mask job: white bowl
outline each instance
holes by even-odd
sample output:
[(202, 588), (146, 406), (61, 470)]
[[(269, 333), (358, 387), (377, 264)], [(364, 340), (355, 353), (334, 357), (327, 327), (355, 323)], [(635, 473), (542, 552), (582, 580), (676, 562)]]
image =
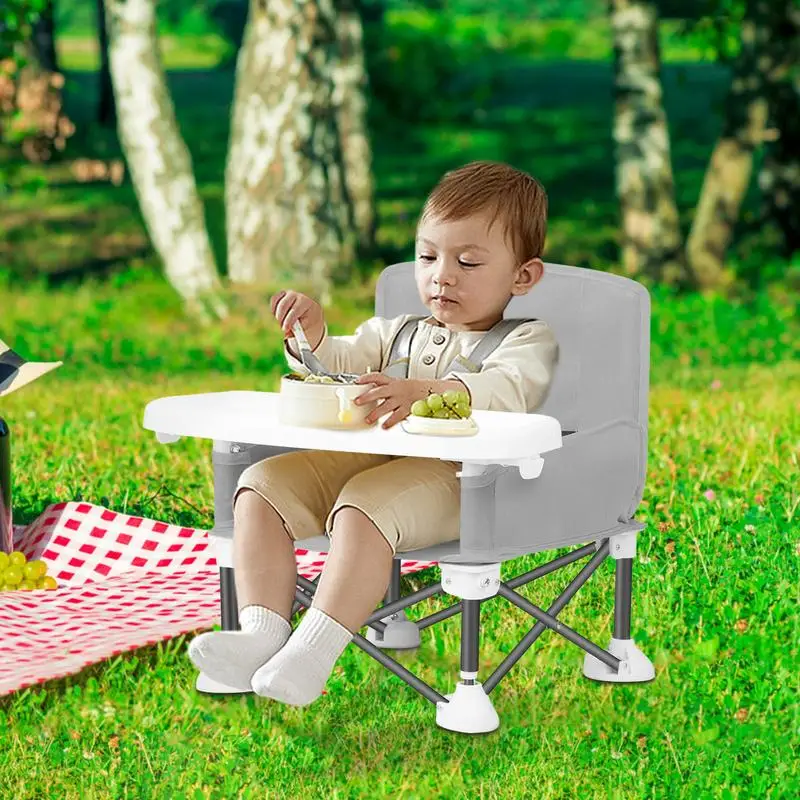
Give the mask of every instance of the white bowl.
[[(304, 427), (313, 427), (339, 429), (363, 429), (371, 427), (377, 423), (368, 424), (364, 421), (371, 411), (375, 409), (377, 400), (363, 405), (353, 405), (352, 400), (373, 387), (363, 384), (329, 384), (303, 381), (282, 376), (279, 397), (279, 418), (282, 424)], [(340, 417), (341, 410), (347, 411), (344, 418)]]

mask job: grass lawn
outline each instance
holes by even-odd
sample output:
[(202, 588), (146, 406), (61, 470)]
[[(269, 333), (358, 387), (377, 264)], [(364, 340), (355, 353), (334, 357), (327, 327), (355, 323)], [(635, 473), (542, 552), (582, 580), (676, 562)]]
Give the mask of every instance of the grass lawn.
[[(340, 659), (323, 698), (302, 710), (251, 697), (213, 698), (196, 694), (184, 636), (87, 668), (82, 673), (0, 699), (0, 797), (31, 799), (297, 797), (510, 798), (789, 798), (798, 782), (797, 625), (800, 392), (798, 296), (776, 285), (731, 303), (654, 291), (648, 480), (638, 519), (645, 523), (634, 573), (633, 636), (656, 665), (656, 681), (646, 685), (601, 685), (581, 677), (582, 652), (547, 632), (492, 692), (502, 728), (490, 736), (471, 738), (437, 729), (432, 705), (353, 646)], [(209, 445), (192, 439), (165, 447), (140, 426), (145, 404), (162, 395), (233, 389), (275, 390), (282, 363), (279, 332), (266, 318), (263, 297), (238, 297), (230, 320), (202, 331), (182, 317), (178, 299), (156, 272), (130, 188), (72, 184), (63, 165), (52, 165), (50, 186), (35, 198), (11, 194), (1, 222), (8, 236), (0, 251), (1, 335), (28, 357), (65, 359), (64, 367), (4, 401), (1, 410), (14, 432), (16, 522), (32, 522), (47, 504), (77, 498), (177, 524), (212, 527), (213, 503)], [(407, 254), (415, 211), (445, 164), (496, 156), (541, 175), (553, 199), (549, 260), (611, 268), (616, 262), (616, 221), (609, 147), (608, 64), (530, 64), (533, 116), (517, 112), (511, 100), (488, 107), (483, 125), (444, 125), (379, 137), (376, 145), (382, 242), (388, 253)], [(219, 253), (222, 249), (221, 181), (231, 73), (188, 70), (170, 76)], [(679, 72), (668, 72), (678, 168), (679, 191), (688, 210), (719, 121), (700, 113), (725, 85), (709, 65), (693, 65), (679, 97)], [(444, 694), (459, 678), (458, 617), (424, 631), (419, 651), (398, 658)], [(613, 568), (608, 562), (563, 613), (563, 622), (605, 645), (613, 623)], [(531, 627), (531, 619), (499, 598), (484, 606), (480, 678), (487, 676)], [(329, 319), (332, 334), (350, 331), (372, 311), (371, 281), (339, 289)], [(94, 76), (71, 71), (69, 101), (77, 119), (88, 119)], [(76, 141), (78, 152), (105, 157), (116, 153), (113, 136), (89, 126)], [(548, 605), (570, 578), (556, 574), (520, 590), (538, 605)], [(737, 255), (768, 264), (756, 234), (743, 234)], [(503, 567), (506, 578), (551, 558), (544, 553)], [(436, 611), (444, 601), (434, 599), (413, 609), (412, 617)], [(403, 581), (406, 592), (435, 577), (434, 571)], [(202, 79), (204, 104), (191, 104)]]
[[(355, 648), (349, 648), (337, 666), (325, 697), (307, 709), (291, 709), (250, 697), (221, 699), (197, 695), (185, 636), (85, 669), (81, 673), (0, 699), (0, 784), (9, 797), (37, 799), (44, 784), (51, 795), (64, 798), (147, 797), (336, 797), (528, 797), (595, 797), (787, 797), (796, 773), (796, 593), (800, 547), (797, 534), (800, 371), (796, 358), (797, 326), (792, 301), (775, 294), (767, 306), (749, 309), (654, 301), (649, 477), (639, 519), (646, 523), (635, 572), (633, 635), (657, 665), (657, 681), (645, 686), (609, 686), (590, 683), (581, 676), (581, 652), (547, 633), (492, 693), (502, 728), (490, 737), (471, 739), (436, 729), (431, 705)], [(3, 413), (14, 427), (17, 522), (31, 521), (50, 502), (77, 498), (176, 523), (210, 528), (213, 510), (209, 447), (194, 439), (163, 447), (140, 424), (146, 402), (167, 394), (234, 389), (275, 389), (280, 362), (279, 333), (243, 307), (221, 327), (199, 333), (181, 318), (175, 297), (159, 277), (139, 274), (122, 287), (95, 281), (76, 289), (9, 289), (11, 315), (3, 323), (23, 352), (65, 357), (64, 367), (4, 402)], [(425, 631), (419, 653), (400, 655), (403, 662), (442, 692), (451, 691), (458, 674), (458, 620)], [(565, 622), (603, 644), (611, 632), (613, 590), (612, 567), (605, 565), (562, 616)], [(481, 659), (484, 677), (531, 627), (528, 617), (499, 599), (485, 607)], [(350, 329), (369, 311), (363, 297), (344, 292), (331, 317), (333, 333)], [(551, 576), (521, 591), (540, 605), (553, 600), (568, 579)], [(520, 560), (509, 577), (549, 558), (544, 555)], [(414, 610), (413, 615), (434, 612), (443, 601), (433, 599)], [(430, 578), (424, 573), (404, 582), (406, 592)]]

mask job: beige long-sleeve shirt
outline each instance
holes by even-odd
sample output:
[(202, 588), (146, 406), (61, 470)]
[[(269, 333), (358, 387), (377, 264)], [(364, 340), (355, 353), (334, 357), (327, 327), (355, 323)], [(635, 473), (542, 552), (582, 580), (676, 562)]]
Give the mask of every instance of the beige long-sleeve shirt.
[[(437, 324), (432, 316), (418, 322), (417, 331), (412, 341), (408, 373), (408, 378), (441, 380), (454, 379), (462, 381), (470, 391), (472, 408), (516, 412), (534, 412), (546, 397), (558, 358), (558, 346), (552, 329), (543, 321), (525, 322), (507, 336), (485, 360), (479, 373), (455, 372), (446, 369), (458, 354), (467, 357), (486, 331), (453, 332)], [(326, 325), (322, 341), (313, 352), (329, 371), (361, 374), (370, 371), (381, 371), (388, 366), (391, 344), (400, 327), (413, 315), (404, 315), (391, 319), (372, 317), (359, 326), (353, 335), (330, 336)], [(285, 353), (289, 367), (303, 375), (309, 373), (301, 361), (293, 356), (287, 345), (299, 353), (296, 340), (292, 337), (285, 341)]]

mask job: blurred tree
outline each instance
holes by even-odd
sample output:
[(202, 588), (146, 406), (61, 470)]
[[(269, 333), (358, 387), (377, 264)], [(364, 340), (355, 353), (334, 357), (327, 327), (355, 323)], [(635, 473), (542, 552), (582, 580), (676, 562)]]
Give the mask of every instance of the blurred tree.
[(800, 249), (800, 1), (782, 3), (785, 14), (776, 13), (771, 17), (774, 28), (769, 40), (772, 45), (784, 49), (785, 70), (777, 70), (767, 84), (767, 97), (770, 109), (770, 124), (778, 136), (768, 145), (759, 178), (759, 183), (763, 196), (765, 217), (775, 223), (782, 234), (784, 254), (788, 257)]
[(40, 67), (52, 73), (59, 72), (55, 41), (54, 4), (53, 0), (46, 0), (36, 22), (33, 27), (33, 34), (31, 42), (33, 51)]
[(333, 73), (334, 83), (333, 105), (337, 110), (337, 119), (343, 157), (348, 204), (351, 214), (350, 226), (355, 228), (358, 239), (358, 249), (362, 255), (370, 255), (374, 250), (377, 219), (374, 210), (374, 189), (372, 153), (367, 122), (368, 75), (366, 68), (364, 48), (364, 34), (358, 0), (335, 0), (337, 34), (340, 63)]
[(19, 148), (29, 162), (42, 162), (51, 158), (54, 150), (63, 150), (68, 137), (74, 133), (74, 126), (63, 112), (62, 90), (64, 82), (63, 76), (55, 70), (57, 62), (53, 40), (53, 0), (6, 0), (0, 8), (0, 140)]
[(623, 231), (622, 253), (624, 269), (631, 276), (644, 275), (668, 285), (682, 284), (687, 281), (679, 219), (676, 205), (667, 122), (662, 100), (657, 8), (652, 0), (609, 0), (614, 44), (614, 86), (615, 108), (613, 135), (616, 147), (617, 192), (620, 200)]
[[(337, 109), (342, 89), (357, 90), (363, 67), (349, 69), (342, 57), (343, 35), (360, 60), (360, 34), (354, 14), (343, 27), (335, 0), (251, 0), (244, 40), (237, 59), (236, 84), (225, 184), (229, 278), (240, 284), (292, 279), (308, 282), (324, 304), (329, 304), (332, 272), (352, 262), (358, 242), (357, 220), (365, 218), (353, 203), (351, 192), (372, 191), (362, 177), (347, 178), (347, 164), (366, 156), (366, 135), (360, 132), (363, 105), (356, 99)], [(343, 113), (352, 147), (341, 140), (340, 127)]]
[(148, 233), (163, 263), (168, 281), (183, 298), (189, 311), (202, 321), (226, 316), (227, 310), (219, 294), (220, 282), (205, 223), (203, 207), (196, 186), (189, 152), (179, 131), (172, 102), (167, 87), (156, 36), (155, 13), (156, 0), (105, 0), (109, 42), (110, 68), (116, 103), (119, 137)]
[(99, 100), (98, 105), (98, 122), (105, 126), (113, 126), (116, 122), (116, 110), (110, 68), (108, 30), (106, 19), (104, 0), (95, 0), (96, 12), (96, 20), (100, 60), (100, 67), (98, 83)]
[(764, 142), (767, 135), (768, 109), (767, 86), (786, 70), (786, 42), (776, 35), (777, 21), (786, 15), (786, 10), (793, 0), (745, 0), (741, 31), (741, 48), (733, 63), (733, 74), (726, 100), (722, 133), (714, 148), (705, 176), (687, 243), (687, 254), (691, 270), (699, 288), (720, 288), (732, 278), (724, 272), (724, 260), (738, 220), (742, 203), (751, 181), (754, 153)]

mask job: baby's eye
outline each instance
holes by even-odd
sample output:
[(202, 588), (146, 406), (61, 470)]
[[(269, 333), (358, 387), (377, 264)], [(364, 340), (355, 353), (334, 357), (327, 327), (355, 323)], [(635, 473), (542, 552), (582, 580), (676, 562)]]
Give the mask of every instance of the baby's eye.
[(421, 254), (417, 257), (422, 261), (428, 261), (435, 260), (435, 257), (431, 255), (427, 254)]
[(463, 266), (468, 267), (475, 267), (480, 266), (480, 263), (473, 263), (467, 262), (461, 259), (459, 259), (459, 263)]

